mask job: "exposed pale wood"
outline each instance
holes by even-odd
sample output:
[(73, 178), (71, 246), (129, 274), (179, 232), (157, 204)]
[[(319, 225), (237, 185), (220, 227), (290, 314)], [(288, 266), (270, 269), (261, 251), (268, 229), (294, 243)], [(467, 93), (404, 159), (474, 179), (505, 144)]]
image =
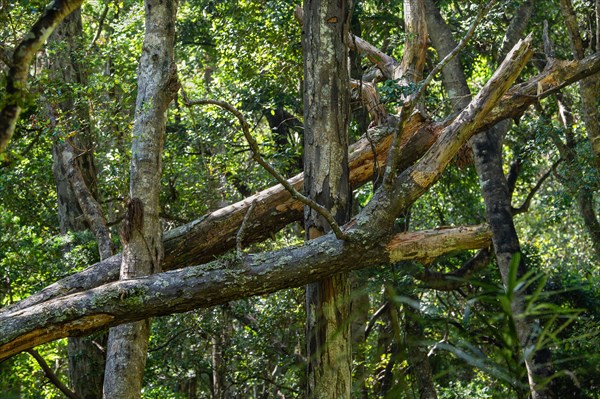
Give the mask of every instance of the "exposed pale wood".
[[(162, 267), (164, 271), (207, 262), (235, 247), (237, 232), (251, 204), (256, 201), (253, 218), (246, 228), (244, 244), (265, 239), (286, 225), (302, 217), (302, 203), (293, 200), (288, 192), (280, 185), (276, 185), (244, 200), (206, 215), (194, 221), (165, 233), (164, 238), (165, 256)], [(475, 132), (481, 131), (503, 119), (518, 117), (532, 104), (585, 77), (593, 75), (600, 71), (600, 52), (578, 61), (564, 61), (556, 60), (546, 70), (527, 81), (512, 87), (482, 121), (477, 122), (474, 128)], [(93, 265), (84, 271), (67, 277), (47, 287), (43, 290), (7, 308), (15, 311), (55, 297), (89, 289), (117, 279), (119, 274), (120, 254)], [(364, 138), (351, 147), (349, 156), (351, 185), (355, 188), (370, 180), (374, 169), (380, 170), (385, 161), (395, 126), (394, 119), (369, 131), (376, 148), (376, 163), (378, 167), (374, 168), (374, 160), (369, 141)], [(444, 124), (427, 122), (417, 113), (409, 119), (405, 128), (411, 137), (402, 153), (400, 169), (405, 169), (423, 154), (442, 132)], [(297, 188), (301, 188), (304, 182), (301, 174), (289, 180)]]
[(307, 242), (304, 246), (247, 256), (243, 259), (221, 259), (202, 266), (195, 266), (139, 278), (117, 281), (87, 291), (58, 298), (14, 312), (0, 312), (0, 361), (21, 351), (62, 337), (87, 334), (99, 329), (145, 318), (209, 307), (245, 297), (273, 292), (285, 288), (301, 286), (341, 272), (406, 259), (427, 258), (459, 250), (488, 247), (491, 236), (485, 225), (466, 227), (437, 229), (428, 231), (397, 234), (387, 245), (371, 244), (367, 246), (348, 245), (330, 234)]

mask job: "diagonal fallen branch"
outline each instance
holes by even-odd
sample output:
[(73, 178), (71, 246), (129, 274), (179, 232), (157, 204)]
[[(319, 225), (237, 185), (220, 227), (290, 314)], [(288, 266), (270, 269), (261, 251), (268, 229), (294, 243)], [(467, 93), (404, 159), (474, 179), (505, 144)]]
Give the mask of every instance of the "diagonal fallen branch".
[[(236, 236), (243, 219), (252, 203), (256, 201), (253, 219), (245, 228), (245, 243), (263, 240), (293, 221), (300, 220), (302, 216), (302, 204), (292, 199), (288, 191), (280, 185), (276, 185), (244, 200), (206, 215), (199, 219), (165, 233), (164, 238), (165, 257), (162, 266), (164, 271), (208, 262), (236, 246)], [(600, 52), (579, 61), (556, 61), (544, 71), (525, 82), (514, 86), (503, 96), (497, 106), (490, 111), (483, 120), (477, 122), (473, 129), (477, 133), (501, 120), (520, 117), (530, 105), (570, 84), (600, 71)], [(43, 290), (5, 309), (10, 310), (22, 309), (59, 296), (87, 290), (118, 279), (121, 255), (117, 255), (91, 266), (82, 272), (71, 275), (47, 287)], [(444, 125), (427, 122), (418, 114), (413, 114), (405, 127), (409, 140), (400, 157), (400, 169), (404, 169), (418, 159), (432, 145), (443, 129)], [(373, 172), (373, 152), (368, 140), (364, 138), (351, 147), (349, 158), (351, 184), (355, 188), (370, 180)], [(393, 121), (388, 124), (369, 130), (376, 149), (378, 165), (382, 165), (397, 122)], [(303, 186), (303, 177), (302, 173), (288, 181), (299, 189)]]
[(225, 101), (208, 99), (203, 99), (191, 101), (186, 98), (186, 106), (201, 105), (216, 105), (232, 113), (239, 121), (244, 135), (251, 149), (253, 159), (258, 163), (266, 170), (291, 194), (292, 198), (297, 200), (315, 211), (327, 221), (337, 238), (347, 240), (347, 235), (343, 232), (331, 213), (323, 206), (305, 196), (301, 193), (271, 165), (261, 156), (258, 144), (250, 132), (250, 127), (246, 119), (240, 111)]

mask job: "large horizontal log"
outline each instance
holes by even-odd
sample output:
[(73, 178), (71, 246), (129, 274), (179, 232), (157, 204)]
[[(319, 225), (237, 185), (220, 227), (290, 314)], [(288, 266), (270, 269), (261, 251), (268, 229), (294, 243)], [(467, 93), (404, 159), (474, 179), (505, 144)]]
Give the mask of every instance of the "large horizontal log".
[[(199, 219), (165, 233), (164, 238), (165, 257), (162, 270), (168, 270), (207, 262), (235, 247), (235, 237), (244, 217), (254, 201), (252, 220), (245, 229), (246, 243), (262, 240), (290, 223), (302, 218), (302, 205), (293, 199), (281, 185), (276, 185), (244, 200), (206, 215)], [(566, 86), (600, 71), (600, 54), (595, 54), (578, 61), (553, 61), (543, 72), (520, 84), (513, 86), (475, 129), (481, 131), (503, 119), (520, 117), (530, 105)], [(89, 289), (119, 279), (120, 254), (91, 266), (82, 272), (67, 277), (47, 287), (43, 290), (9, 307), (10, 310), (21, 309), (55, 297)], [(351, 181), (354, 188), (372, 179), (375, 161), (379, 167), (384, 165), (396, 121), (392, 118), (382, 126), (369, 130), (369, 138), (363, 138), (352, 146), (349, 158), (351, 170)], [(437, 138), (442, 130), (450, 121), (443, 124), (424, 121), (422, 116), (415, 114), (407, 124), (405, 136), (411, 137), (402, 153), (406, 155), (402, 160), (400, 167), (405, 168), (421, 157)], [(302, 189), (303, 177), (299, 175), (291, 179), (296, 188)], [(376, 149), (374, 158), (369, 139), (374, 143)]]
[(338, 240), (331, 234), (309, 242), (301, 247), (286, 248), (278, 251), (246, 256), (242, 259), (223, 258), (201, 266), (193, 266), (141, 278), (118, 281), (83, 292), (61, 297), (10, 313), (2, 312), (0, 316), (0, 361), (29, 348), (63, 337), (87, 334), (99, 329), (137, 320), (223, 304), (233, 300), (274, 292), (286, 288), (302, 286), (343, 271), (412, 259), (431, 259), (454, 251), (487, 247), (490, 242), (491, 234), (485, 225), (467, 227), (449, 228), (398, 234), (386, 243), (367, 246), (354, 242), (350, 243)]

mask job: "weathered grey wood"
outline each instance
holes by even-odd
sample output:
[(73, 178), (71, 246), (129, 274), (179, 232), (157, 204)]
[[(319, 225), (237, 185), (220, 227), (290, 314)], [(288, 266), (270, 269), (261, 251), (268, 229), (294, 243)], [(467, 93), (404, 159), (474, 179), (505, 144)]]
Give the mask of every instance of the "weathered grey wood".
[(243, 259), (225, 258), (203, 265), (174, 270), (149, 276), (109, 283), (93, 289), (53, 299), (18, 311), (0, 313), (0, 361), (21, 351), (63, 337), (88, 334), (98, 329), (147, 318), (214, 306), (238, 299), (274, 292), (281, 289), (301, 286), (340, 272), (382, 264), (387, 264), (411, 259), (428, 260), (454, 251), (488, 247), (491, 236), (486, 226), (473, 226), (432, 230), (420, 232), (402, 233), (394, 236), (387, 242), (364, 245), (359, 243), (351, 244), (338, 240), (331, 234), (307, 242), (304, 246), (287, 248), (278, 251), (247, 256)]

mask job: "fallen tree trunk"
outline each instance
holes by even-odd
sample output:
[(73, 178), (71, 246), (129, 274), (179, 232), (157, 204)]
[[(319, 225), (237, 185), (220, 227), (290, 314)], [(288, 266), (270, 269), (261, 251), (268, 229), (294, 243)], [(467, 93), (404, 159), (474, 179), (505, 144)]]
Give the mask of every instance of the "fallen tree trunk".
[(222, 304), (238, 299), (274, 292), (285, 288), (298, 287), (343, 271), (412, 259), (431, 259), (454, 251), (483, 248), (490, 244), (491, 235), (486, 225), (440, 229), (418, 232), (402, 233), (394, 236), (388, 242), (367, 246), (363, 244), (340, 241), (330, 234), (311, 241), (300, 247), (286, 248), (278, 251), (245, 256), (243, 259), (223, 258), (201, 266), (193, 266), (140, 278), (117, 281), (83, 292), (57, 298), (17, 311), (0, 313), (0, 361), (24, 350), (59, 338), (88, 334), (96, 330), (138, 320)]
[[(208, 262), (236, 246), (236, 233), (251, 205), (255, 203), (251, 219), (245, 228), (246, 243), (260, 241), (292, 222), (301, 219), (303, 212), (303, 205), (294, 199), (281, 185), (276, 185), (244, 200), (206, 215), (199, 219), (165, 233), (164, 238), (165, 256), (162, 267), (164, 271)], [(474, 128), (476, 133), (504, 119), (520, 117), (530, 105), (570, 84), (600, 71), (600, 54), (596, 53), (579, 61), (565, 61), (555, 60), (541, 73), (507, 91), (496, 106)], [(56, 297), (90, 289), (119, 279), (120, 254), (91, 266), (82, 272), (67, 277), (47, 287), (41, 291), (5, 309), (5, 311), (15, 311)], [(371, 179), (375, 164), (381, 168), (385, 163), (387, 153), (397, 121), (391, 117), (384, 125), (371, 129), (368, 135), (376, 147), (375, 158), (368, 138), (363, 138), (351, 147), (349, 159), (351, 171), (350, 178), (352, 186), (356, 188)], [(401, 152), (407, 156), (401, 160), (400, 169), (406, 168), (422, 156), (438, 137), (443, 128), (450, 124), (450, 120), (442, 124), (425, 121), (421, 114), (413, 114), (405, 128), (404, 136), (409, 138)], [(303, 187), (303, 177), (301, 173), (290, 180), (298, 190)]]
[[(369, 204), (345, 227), (347, 239), (338, 240), (332, 233), (311, 241), (302, 246), (240, 258), (225, 257), (204, 266), (195, 266), (156, 275), (110, 283), (90, 290), (54, 299), (16, 311), (6, 310), (0, 314), (0, 359), (41, 343), (73, 334), (86, 334), (99, 328), (155, 316), (215, 305), (237, 299), (310, 283), (343, 271), (407, 259), (430, 259), (452, 250), (475, 248), (468, 244), (477, 241), (476, 249), (487, 245), (490, 236), (486, 229), (474, 235), (485, 234), (485, 240), (471, 240), (466, 236), (461, 236), (468, 228), (439, 230), (437, 242), (431, 243), (431, 233), (410, 233), (394, 240), (390, 236), (395, 218), (410, 205), (436, 181), (457, 151), (476, 131), (477, 126), (483, 124), (486, 116), (516, 78), (532, 53), (531, 37), (517, 44), (480, 92), (471, 102), (441, 133), (440, 137), (418, 162), (393, 178), (392, 184), (382, 184)], [(395, 150), (406, 144), (396, 141)], [(405, 130), (401, 136), (402, 140), (409, 140)]]

